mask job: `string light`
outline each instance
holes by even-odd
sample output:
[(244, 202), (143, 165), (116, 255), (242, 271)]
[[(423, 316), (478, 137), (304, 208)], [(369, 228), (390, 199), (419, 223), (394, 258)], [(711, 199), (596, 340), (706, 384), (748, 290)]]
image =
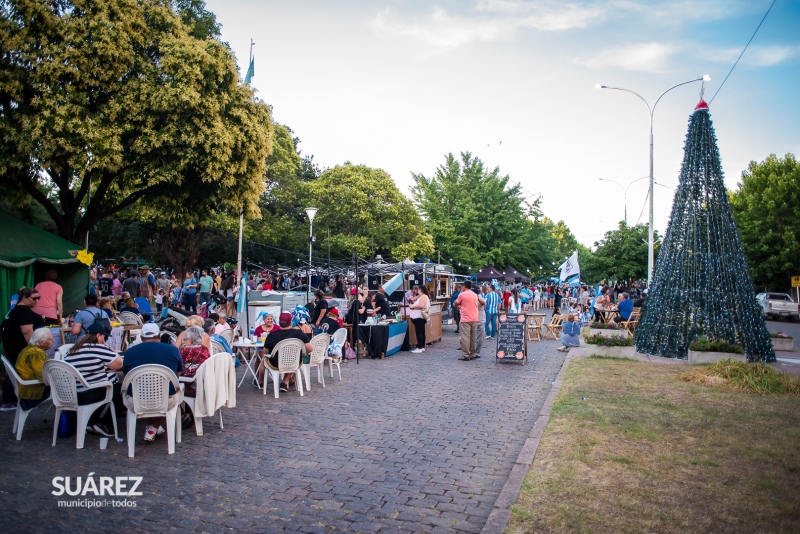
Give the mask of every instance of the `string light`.
[(775, 362), (775, 356), (760, 306), (755, 299), (755, 293), (729, 203), (715, 134), (707, 105), (702, 100), (690, 118), (679, 182), (667, 230), (657, 260), (652, 281), (635, 334), (637, 351), (648, 354), (682, 358), (687, 356), (689, 344), (702, 335), (741, 344), (749, 361)]

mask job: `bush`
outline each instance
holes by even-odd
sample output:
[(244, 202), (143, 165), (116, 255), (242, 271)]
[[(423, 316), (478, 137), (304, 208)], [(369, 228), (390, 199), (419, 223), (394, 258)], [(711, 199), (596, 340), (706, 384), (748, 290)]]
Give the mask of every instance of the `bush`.
[(585, 339), (588, 345), (592, 345), (610, 347), (628, 347), (634, 345), (634, 340), (632, 335), (627, 338), (623, 338), (618, 335), (613, 335), (609, 337), (599, 334), (592, 336), (587, 336)]
[(800, 378), (790, 376), (784, 373), (780, 373), (769, 365), (760, 363), (748, 363), (731, 360), (720, 360), (710, 366), (699, 368), (683, 374), (679, 378), (683, 381), (715, 386), (749, 393), (768, 394), (783, 394), (795, 396), (800, 396)]
[(770, 338), (789, 339), (793, 339), (792, 337), (785, 333), (778, 331), (780, 332), (774, 333), (770, 333)]
[(624, 328), (623, 326), (615, 323), (611, 323), (591, 322), (589, 325), (590, 328), (597, 329), (603, 329), (620, 330)]
[(699, 336), (697, 340), (690, 343), (689, 349), (693, 351), (704, 352), (712, 352), (731, 353), (742, 354), (743, 350), (742, 346), (736, 343), (730, 343), (723, 339), (717, 339), (713, 337), (703, 336)]

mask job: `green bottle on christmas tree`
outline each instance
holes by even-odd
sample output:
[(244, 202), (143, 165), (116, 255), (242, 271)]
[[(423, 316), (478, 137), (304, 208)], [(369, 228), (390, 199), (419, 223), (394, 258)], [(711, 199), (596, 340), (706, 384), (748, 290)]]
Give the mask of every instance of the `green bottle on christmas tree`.
[(667, 230), (655, 266), (652, 280), (635, 333), (637, 352), (670, 357), (686, 357), (690, 343), (703, 336), (740, 344), (749, 361), (774, 362), (775, 356), (760, 306), (757, 301), (724, 183), (717, 142), (707, 104), (701, 99), (690, 118), (679, 182)]

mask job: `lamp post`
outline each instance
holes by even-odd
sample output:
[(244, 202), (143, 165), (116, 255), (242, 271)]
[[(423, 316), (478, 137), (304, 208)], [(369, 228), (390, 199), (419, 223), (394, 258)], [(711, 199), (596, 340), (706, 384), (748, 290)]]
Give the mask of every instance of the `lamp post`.
[(309, 250), (309, 258), (307, 282), (307, 301), (311, 302), (310, 301), (311, 268), (312, 262), (313, 231), (313, 221), (318, 210), (318, 209), (313, 207), (309, 207), (305, 209), (305, 211), (309, 219), (310, 225)]
[(624, 186), (620, 183), (614, 180), (603, 178), (599, 178), (600, 181), (605, 181), (616, 184), (622, 188), (624, 193), (624, 220), (627, 227), (627, 192), (630, 186), (639, 181), (643, 179), (649, 178), (649, 176), (645, 176), (640, 178), (636, 179), (629, 183), (627, 187)]
[(647, 279), (648, 287), (650, 287), (654, 263), (654, 201), (653, 197), (654, 189), (653, 164), (654, 145), (653, 140), (653, 117), (656, 106), (662, 97), (668, 92), (680, 86), (699, 81), (710, 81), (710, 76), (706, 74), (699, 78), (690, 80), (674, 85), (663, 92), (656, 100), (652, 107), (641, 95), (632, 90), (618, 87), (614, 87), (603, 85), (594, 86), (599, 89), (610, 89), (628, 92), (639, 98), (646, 106), (648, 110), (650, 135), (649, 137), (650, 143), (650, 159), (649, 212), (648, 247), (648, 274)]

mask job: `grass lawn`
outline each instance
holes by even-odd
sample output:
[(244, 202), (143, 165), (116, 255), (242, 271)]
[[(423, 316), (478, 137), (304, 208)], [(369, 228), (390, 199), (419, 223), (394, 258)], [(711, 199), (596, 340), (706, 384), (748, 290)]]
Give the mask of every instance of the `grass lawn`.
[(685, 382), (677, 378), (686, 368), (609, 358), (574, 359), (564, 373), (563, 385), (517, 503), (513, 507), (507, 533), (538, 532), (800, 532), (800, 397), (783, 395), (756, 395)]

